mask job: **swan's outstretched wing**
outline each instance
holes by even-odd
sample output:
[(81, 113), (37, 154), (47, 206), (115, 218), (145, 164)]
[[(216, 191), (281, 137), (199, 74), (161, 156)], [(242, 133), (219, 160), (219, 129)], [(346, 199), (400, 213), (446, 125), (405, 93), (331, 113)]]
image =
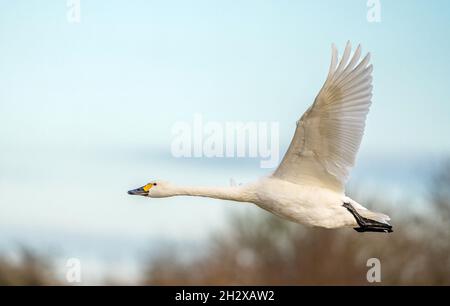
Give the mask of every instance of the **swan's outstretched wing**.
[(361, 49), (359, 45), (350, 60), (351, 46), (348, 42), (343, 55), (339, 64), (337, 50), (333, 44), (332, 49), (332, 60), (328, 76), (313, 104), (303, 115), (297, 123), (295, 134), (288, 150), (274, 176), (294, 183), (311, 183), (324, 186), (339, 191), (343, 190), (350, 171), (354, 164), (356, 155), (364, 132), (365, 120), (371, 103), (372, 91), (372, 65), (369, 65), (370, 54), (366, 55), (359, 63)]

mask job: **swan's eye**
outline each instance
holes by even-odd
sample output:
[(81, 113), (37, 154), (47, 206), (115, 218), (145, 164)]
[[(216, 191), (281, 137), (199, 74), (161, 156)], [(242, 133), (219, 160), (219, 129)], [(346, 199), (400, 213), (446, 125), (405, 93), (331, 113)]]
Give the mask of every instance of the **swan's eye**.
[(157, 186), (157, 183), (153, 183), (153, 186)]

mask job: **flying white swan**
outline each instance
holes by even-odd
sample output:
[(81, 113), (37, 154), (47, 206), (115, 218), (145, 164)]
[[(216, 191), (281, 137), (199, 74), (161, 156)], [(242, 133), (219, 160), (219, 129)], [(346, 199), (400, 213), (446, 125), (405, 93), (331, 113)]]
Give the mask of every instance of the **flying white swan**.
[(283, 218), (306, 225), (329, 228), (353, 227), (357, 232), (392, 232), (392, 226), (388, 223), (389, 217), (383, 214), (370, 211), (355, 201), (345, 195), (345, 186), (350, 170), (354, 165), (355, 159), (364, 131), (366, 117), (371, 104), (372, 90), (372, 65), (369, 65), (370, 52), (360, 61), (361, 49), (359, 45), (351, 58), (351, 46), (348, 42), (339, 64), (337, 48), (332, 44), (332, 59), (327, 79), (312, 105), (303, 115), (298, 122), (293, 139), (280, 165), (273, 174), (252, 183), (227, 187), (199, 187), (179, 186), (163, 181), (153, 181), (140, 188), (128, 191), (129, 194), (157, 198), (176, 196), (196, 196), (252, 203)]

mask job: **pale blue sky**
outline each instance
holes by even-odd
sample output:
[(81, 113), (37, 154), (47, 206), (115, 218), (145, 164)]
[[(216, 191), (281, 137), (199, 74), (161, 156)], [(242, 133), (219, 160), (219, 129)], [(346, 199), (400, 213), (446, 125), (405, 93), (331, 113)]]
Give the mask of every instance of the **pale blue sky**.
[(27, 145), (67, 147), (140, 144), (152, 144), (165, 150), (173, 121), (190, 120), (193, 112), (198, 111), (211, 120), (268, 120), (281, 122), (286, 143), (290, 140), (291, 125), (310, 103), (323, 82), (329, 62), (331, 41), (337, 43), (341, 50), (348, 39), (373, 53), (374, 75), (374, 104), (369, 117), (364, 146), (367, 150), (396, 151), (405, 149), (438, 151), (450, 148), (450, 138), (443, 138), (441, 134), (450, 131), (450, 109), (448, 83), (450, 44), (448, 37), (450, 22), (448, 1), (382, 1), (382, 23), (367, 23), (365, 1), (219, 1), (104, 1), (81, 0), (82, 21), (79, 25), (66, 22), (65, 1), (28, 1), (1, 1), (0, 22), (0, 79), (4, 89), (1, 93), (1, 146)]
[[(445, 0), (381, 1), (381, 23), (367, 23), (366, 0), (326, 1), (115, 1), (81, 0), (82, 23), (72, 25), (66, 21), (66, 0), (16, 1), (0, 0), (0, 172), (0, 226), (3, 230), (43, 228), (73, 232), (170, 237), (200, 237), (211, 227), (221, 222), (226, 212), (237, 209), (234, 205), (208, 200), (169, 199), (153, 202), (128, 197), (124, 191), (155, 177), (182, 182), (227, 184), (230, 177), (249, 181), (267, 172), (258, 168), (258, 163), (246, 161), (174, 160), (170, 155), (171, 127), (177, 120), (191, 121), (194, 113), (201, 113), (206, 120), (223, 121), (280, 121), (282, 154), (290, 141), (295, 122), (312, 101), (324, 81), (329, 63), (331, 42), (335, 42), (341, 51), (348, 40), (371, 52), (374, 69), (374, 96), (355, 176), (374, 185), (403, 180), (420, 167), (413, 164), (427, 155), (440, 156), (450, 152), (450, 73), (450, 2)], [(401, 160), (408, 165), (406, 172), (398, 174), (395, 165)]]

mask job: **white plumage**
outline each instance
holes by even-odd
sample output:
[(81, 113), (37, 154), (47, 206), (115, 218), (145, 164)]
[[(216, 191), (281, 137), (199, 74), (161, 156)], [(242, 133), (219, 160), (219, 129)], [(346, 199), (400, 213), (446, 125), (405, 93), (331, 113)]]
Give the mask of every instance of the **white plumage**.
[(277, 170), (270, 176), (249, 184), (229, 187), (196, 187), (178, 186), (162, 181), (151, 182), (143, 187), (129, 191), (129, 193), (158, 198), (183, 195), (209, 197), (244, 202), (250, 202), (279, 216), (303, 224), (328, 228), (353, 227), (358, 231), (390, 232), (389, 217), (383, 214), (372, 212), (345, 195), (345, 184), (355, 160), (364, 132), (365, 123), (372, 97), (372, 65), (369, 65), (370, 53), (360, 60), (362, 47), (358, 46), (351, 57), (351, 46), (348, 42), (340, 62), (336, 47), (332, 45), (332, 59), (328, 75), (324, 84), (311, 107), (306, 111), (297, 123), (296, 131), (287, 152)]
[(357, 65), (361, 52), (359, 45), (349, 63), (351, 48), (349, 42), (345, 48), (344, 55), (337, 67), (337, 50), (333, 44), (332, 51), (332, 60), (328, 76), (323, 86), (311, 107), (306, 111), (298, 122), (294, 138), (281, 164), (273, 176), (295, 183), (302, 183), (313, 179), (312, 183), (319, 184), (338, 191), (343, 191), (350, 171), (354, 164), (356, 155), (364, 132), (365, 120), (371, 103), (372, 91), (372, 65), (368, 66), (370, 53)]

